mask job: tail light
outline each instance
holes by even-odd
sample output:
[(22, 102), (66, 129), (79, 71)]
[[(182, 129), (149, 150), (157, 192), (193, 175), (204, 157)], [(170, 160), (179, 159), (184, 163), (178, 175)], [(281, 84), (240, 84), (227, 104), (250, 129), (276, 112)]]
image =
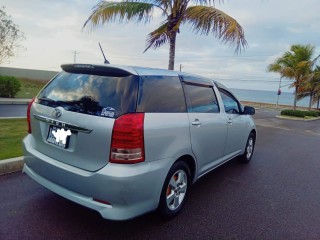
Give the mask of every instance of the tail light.
[(144, 147), (144, 113), (130, 113), (122, 116), (115, 120), (112, 136), (110, 155), (110, 163), (130, 164), (142, 162), (145, 160)]
[(33, 103), (35, 100), (35, 99), (34, 97), (28, 105), (27, 112), (28, 131), (29, 135), (30, 134), (32, 133), (31, 126), (31, 119), (30, 115), (31, 107)]

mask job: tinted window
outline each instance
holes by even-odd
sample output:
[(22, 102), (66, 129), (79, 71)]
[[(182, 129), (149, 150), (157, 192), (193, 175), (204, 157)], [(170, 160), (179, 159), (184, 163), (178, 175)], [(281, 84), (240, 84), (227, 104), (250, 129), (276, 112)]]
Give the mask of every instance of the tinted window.
[(185, 84), (185, 89), (191, 106), (188, 109), (189, 112), (193, 112), (212, 113), (217, 113), (219, 112), (219, 108), (217, 99), (212, 88), (212, 87)]
[(138, 101), (137, 112), (156, 112), (160, 113), (177, 112), (186, 112), (186, 106), (182, 87), (179, 77), (151, 76), (143, 76), (140, 80), (139, 94)]
[(135, 76), (119, 77), (112, 77), (92, 75), (82, 74), (75, 74), (62, 72), (39, 94), (37, 102), (52, 107), (62, 106), (65, 110), (99, 116), (115, 118), (127, 112), (134, 112), (136, 103), (137, 87), (137, 80)]
[(225, 112), (230, 114), (234, 113), (236, 114), (240, 113), (238, 101), (229, 93), (227, 91), (220, 89), (219, 88), (220, 95), (221, 95), (225, 110)]

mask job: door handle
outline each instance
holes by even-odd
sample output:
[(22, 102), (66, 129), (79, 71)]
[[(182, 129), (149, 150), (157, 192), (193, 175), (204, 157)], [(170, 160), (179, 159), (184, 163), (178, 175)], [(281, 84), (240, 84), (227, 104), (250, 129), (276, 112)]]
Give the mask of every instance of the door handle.
[(230, 124), (234, 123), (233, 122), (232, 119), (228, 119), (227, 123)]
[(200, 122), (199, 119), (195, 119), (191, 124), (195, 126), (198, 126), (202, 124), (201, 120)]

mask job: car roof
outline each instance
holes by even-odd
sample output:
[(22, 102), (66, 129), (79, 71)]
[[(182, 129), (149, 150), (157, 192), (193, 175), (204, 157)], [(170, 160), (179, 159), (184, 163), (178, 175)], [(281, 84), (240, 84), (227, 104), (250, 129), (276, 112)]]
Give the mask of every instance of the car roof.
[(113, 76), (126, 76), (130, 75), (149, 76), (166, 76), (177, 77), (181, 76), (187, 82), (193, 82), (199, 84), (212, 85), (214, 82), (217, 86), (219, 85), (224, 86), (214, 80), (198, 75), (188, 73), (169, 70), (164, 69), (154, 68), (136, 66), (132, 66), (109, 64), (96, 64), (78, 63), (75, 64), (64, 64), (60, 66), (64, 71), (74, 73), (83, 73), (92, 74), (96, 73), (103, 74), (110, 74)]

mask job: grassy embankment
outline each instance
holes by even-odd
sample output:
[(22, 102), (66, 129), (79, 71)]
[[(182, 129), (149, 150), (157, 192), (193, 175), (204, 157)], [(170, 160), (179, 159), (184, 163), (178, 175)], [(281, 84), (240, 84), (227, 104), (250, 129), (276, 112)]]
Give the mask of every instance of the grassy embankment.
[(25, 78), (18, 78), (21, 84), (21, 89), (18, 93), (15, 98), (23, 98), (30, 99), (37, 95), (38, 93), (44, 86), (48, 81), (49, 80), (37, 80)]
[(22, 156), (22, 140), (27, 134), (27, 123), (26, 119), (1, 119), (0, 122), (0, 160)]

